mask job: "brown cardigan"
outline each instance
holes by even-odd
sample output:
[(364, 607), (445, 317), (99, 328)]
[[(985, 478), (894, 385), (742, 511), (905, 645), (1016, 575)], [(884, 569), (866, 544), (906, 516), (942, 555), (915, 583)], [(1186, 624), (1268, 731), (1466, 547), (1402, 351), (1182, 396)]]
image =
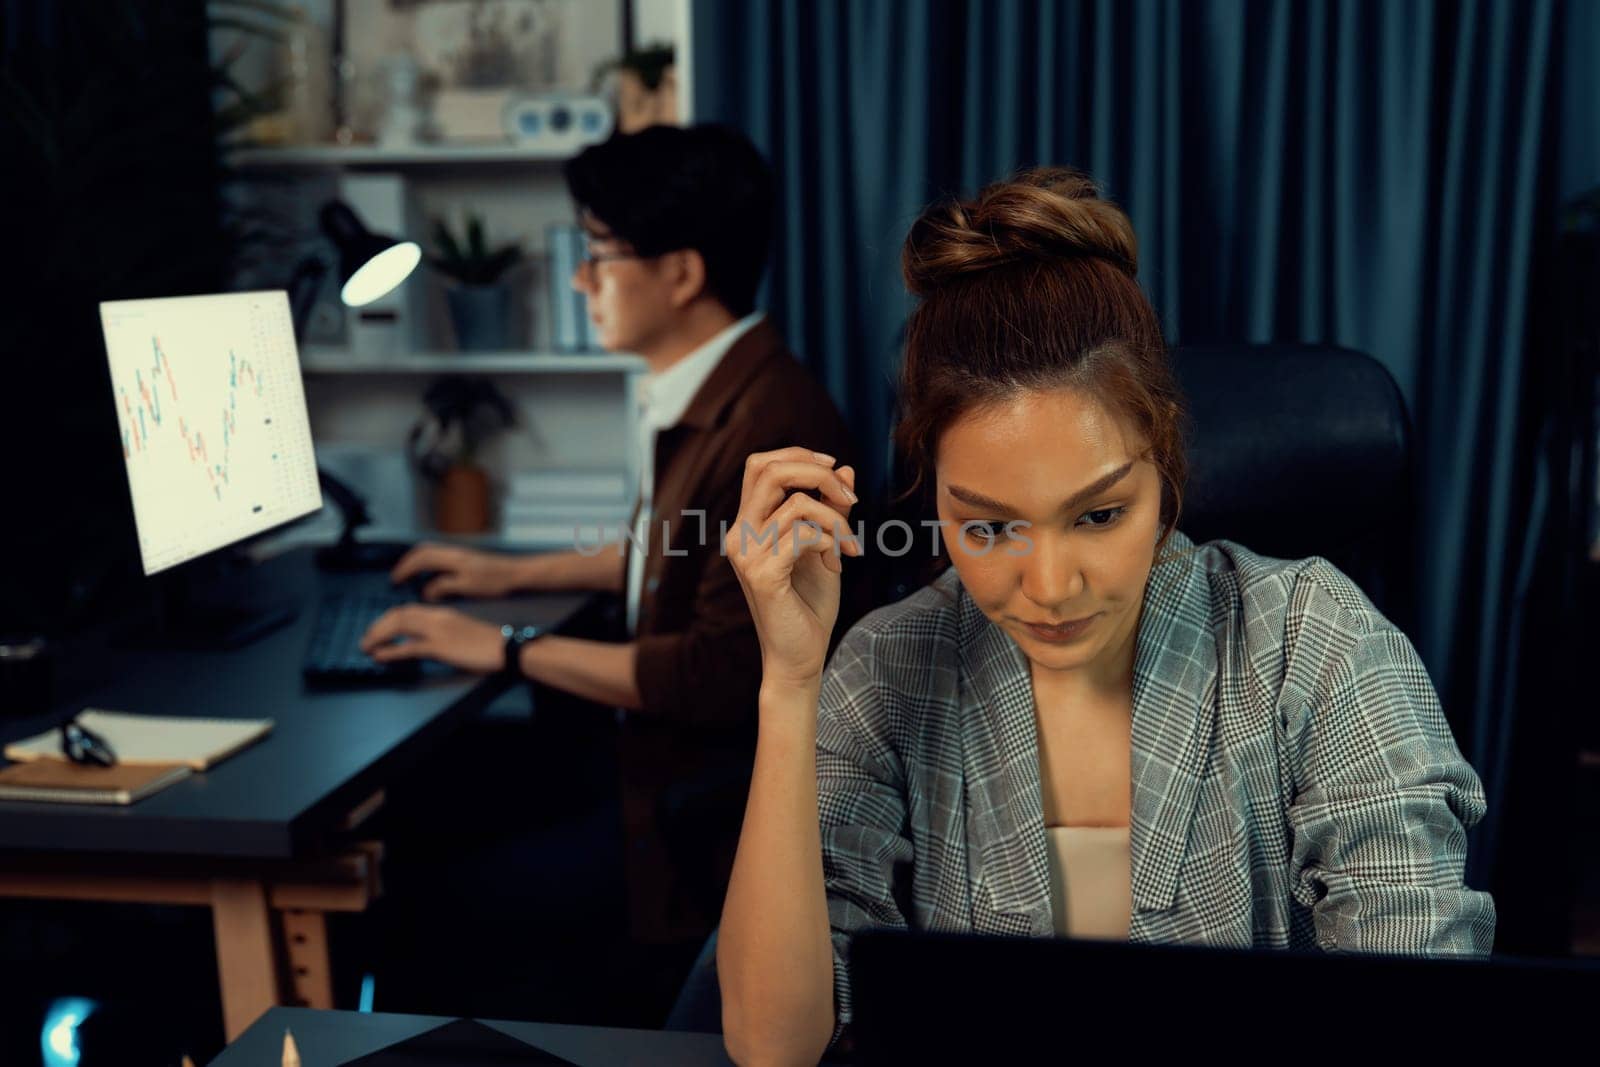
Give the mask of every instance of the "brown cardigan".
[[(830, 396), (790, 354), (778, 330), (763, 320), (737, 340), (696, 393), (681, 422), (657, 436), (653, 505), (638, 616), (636, 678), (644, 709), (623, 717), (620, 749), (631, 924), (636, 938), (655, 942), (702, 938), (717, 922), (749, 781), (760, 677), (759, 645), (743, 592), (722, 547), (721, 523), (734, 527), (748, 455), (797, 444), (838, 457), (841, 465), (858, 461), (854, 445)], [(839, 634), (862, 608), (863, 587), (849, 565)]]

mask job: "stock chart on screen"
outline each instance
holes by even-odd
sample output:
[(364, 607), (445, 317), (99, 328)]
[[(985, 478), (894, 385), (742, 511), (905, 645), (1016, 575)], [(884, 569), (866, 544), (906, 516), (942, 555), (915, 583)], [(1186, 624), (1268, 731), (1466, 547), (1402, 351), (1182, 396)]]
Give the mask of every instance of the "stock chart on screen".
[(100, 303), (114, 401), (145, 573), (152, 574), (320, 509), (321, 496), (289, 304), (282, 290)]

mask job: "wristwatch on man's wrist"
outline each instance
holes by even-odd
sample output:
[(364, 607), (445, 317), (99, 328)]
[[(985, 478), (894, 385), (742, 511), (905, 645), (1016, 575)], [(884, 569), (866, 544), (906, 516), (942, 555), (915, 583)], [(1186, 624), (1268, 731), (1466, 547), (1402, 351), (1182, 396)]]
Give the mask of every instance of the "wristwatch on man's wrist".
[(519, 626), (508, 624), (501, 627), (501, 632), (505, 640), (502, 673), (519, 680), (526, 677), (521, 667), (520, 656), (522, 647), (543, 635), (546, 631), (541, 627), (529, 625)]

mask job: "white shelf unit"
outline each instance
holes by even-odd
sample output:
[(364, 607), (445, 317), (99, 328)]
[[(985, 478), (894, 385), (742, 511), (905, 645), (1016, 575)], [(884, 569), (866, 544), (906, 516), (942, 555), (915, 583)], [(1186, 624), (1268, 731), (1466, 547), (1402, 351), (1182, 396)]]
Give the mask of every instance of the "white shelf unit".
[[(389, 172), (404, 175), (421, 220), (443, 217), (458, 221), (468, 208), (483, 216), (490, 241), (521, 240), (531, 260), (513, 281), (514, 352), (448, 352), (447, 309), (438, 279), (422, 278), (427, 337), (405, 353), (381, 358), (356, 355), (336, 343), (302, 345), (302, 368), (318, 461), (368, 497), (374, 521), (360, 536), (371, 539), (438, 538), (428, 514), (429, 490), (406, 459), (407, 435), (423, 411), (421, 398), (432, 377), (455, 373), (488, 376), (511, 401), (520, 424), (487, 444), (480, 458), (497, 489), (515, 471), (624, 469), (637, 487), (634, 382), (646, 365), (635, 356), (550, 351), (544, 240), (548, 226), (575, 221), (560, 165), (569, 154), (510, 144), (422, 144), (400, 148), (329, 144), (235, 147), (226, 156), (263, 206), (287, 206), (307, 235), (315, 232), (315, 208), (336, 194), (341, 177)], [(630, 0), (636, 43), (669, 40), (678, 51), (679, 104), (685, 121), (693, 121), (690, 0)], [(278, 543), (323, 543), (336, 537), (339, 523), (331, 508), (279, 536)], [(331, 34), (334, 0), (305, 0), (304, 9)], [(451, 541), (495, 543), (499, 536), (495, 531)], [(278, 284), (277, 279), (250, 279), (257, 288)], [(268, 51), (259, 49), (253, 56), (271, 67)]]
[(606, 352), (565, 353), (520, 351), (463, 353), (459, 352), (409, 353), (380, 359), (354, 355), (346, 349), (333, 346), (307, 346), (301, 353), (302, 371), (308, 375), (459, 374), (490, 375), (544, 374), (597, 374), (642, 373), (647, 365), (640, 357)]
[[(405, 456), (406, 433), (422, 413), (421, 396), (427, 380), (445, 373), (489, 374), (516, 411), (517, 425), (494, 438), (479, 457), (495, 488), (497, 501), (512, 474), (525, 471), (623, 470), (630, 496), (638, 485), (634, 392), (636, 377), (644, 372), (645, 363), (636, 357), (598, 354), (592, 356), (531, 353), (501, 357), (448, 354), (320, 373), (305, 365), (307, 398), (318, 462), (367, 497), (374, 522), (359, 535), (368, 540), (442, 539), (430, 520), (430, 489)], [(271, 554), (296, 545), (329, 543), (337, 538), (341, 523), (331, 505), (315, 518), (283, 532), (262, 545), (260, 554)], [(485, 535), (442, 538), (461, 543), (499, 544), (498, 506), (495, 522)]]
[(557, 167), (572, 153), (552, 153), (547, 150), (512, 144), (420, 144), (399, 148), (367, 144), (351, 145), (334, 144), (236, 148), (227, 155), (232, 166), (254, 170), (340, 168), (352, 168), (384, 170), (493, 165)]

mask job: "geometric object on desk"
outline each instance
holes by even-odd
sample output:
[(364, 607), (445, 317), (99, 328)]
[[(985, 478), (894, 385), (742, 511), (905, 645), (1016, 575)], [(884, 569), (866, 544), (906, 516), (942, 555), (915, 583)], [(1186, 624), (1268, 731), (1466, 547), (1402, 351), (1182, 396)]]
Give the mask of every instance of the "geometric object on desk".
[(309, 423), (287, 297), (282, 290), (100, 303), (101, 319), (144, 573), (151, 575), (314, 512), (321, 507)]
[(525, 1043), (473, 1020), (459, 1019), (354, 1060), (346, 1061), (347, 1067), (431, 1067), (448, 1064), (452, 1067), (493, 1067), (527, 1064), (569, 1064), (573, 1062)]

